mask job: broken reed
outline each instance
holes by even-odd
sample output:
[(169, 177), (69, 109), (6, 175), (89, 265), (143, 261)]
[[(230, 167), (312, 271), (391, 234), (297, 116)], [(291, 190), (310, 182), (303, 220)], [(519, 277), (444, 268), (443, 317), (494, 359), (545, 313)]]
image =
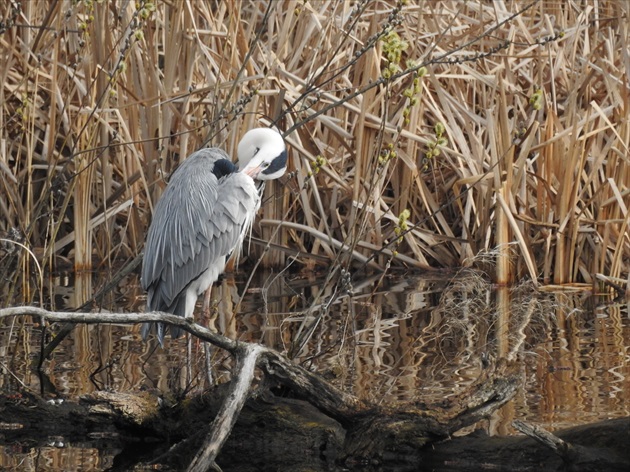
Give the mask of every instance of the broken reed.
[[(323, 0), (298, 2), (4, 2), (1, 6), (0, 170), (4, 197), (0, 203), (0, 232), (26, 245), (49, 271), (65, 262), (78, 269), (107, 267), (140, 254), (153, 207), (169, 174), (181, 159), (207, 142), (224, 148), (233, 155), (240, 136), (251, 127), (269, 125), (274, 119), (290, 143), (292, 179), (268, 189), (256, 231), (259, 236), (299, 251), (298, 261), (310, 268), (326, 260), (372, 267), (449, 267), (473, 264), (478, 253), (494, 253), (494, 278), (504, 284), (525, 276), (544, 283), (592, 282), (594, 273), (626, 278), (630, 253), (628, 234), (629, 87), (622, 52), (629, 49), (627, 2), (597, 2), (582, 9), (560, 2), (416, 2)], [(8, 262), (14, 253), (5, 247), (2, 253), (3, 280), (17, 281)], [(28, 253), (20, 251), (20, 272), (32, 269)], [(278, 252), (266, 262), (284, 265), (284, 256)], [(276, 232), (280, 220), (290, 223)]]

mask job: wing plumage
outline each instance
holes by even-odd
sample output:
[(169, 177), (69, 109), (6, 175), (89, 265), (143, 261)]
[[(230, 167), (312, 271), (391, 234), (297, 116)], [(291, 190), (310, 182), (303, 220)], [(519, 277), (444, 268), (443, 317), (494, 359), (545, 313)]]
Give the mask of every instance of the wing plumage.
[(243, 173), (233, 172), (218, 178), (213, 171), (215, 161), (228, 158), (224, 152), (218, 149), (203, 149), (189, 156), (174, 174), (156, 206), (146, 243), (141, 282), (143, 288), (148, 292), (147, 305), (148, 310), (166, 311), (182, 316), (192, 313), (193, 307), (186, 307), (186, 291), (191, 287), (197, 290), (195, 297), (207, 289), (214, 281), (203, 276), (211, 269), (214, 278), (223, 271), (226, 258), (241, 243), (244, 230), (254, 217), (259, 205), (259, 196), (253, 180)]

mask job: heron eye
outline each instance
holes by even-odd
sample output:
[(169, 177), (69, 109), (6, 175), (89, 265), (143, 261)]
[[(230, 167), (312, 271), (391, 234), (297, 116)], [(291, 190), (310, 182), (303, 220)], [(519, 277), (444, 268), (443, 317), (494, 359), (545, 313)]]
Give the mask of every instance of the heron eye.
[(263, 168), (268, 168), (270, 166), (270, 162), (264, 162), (262, 165)]

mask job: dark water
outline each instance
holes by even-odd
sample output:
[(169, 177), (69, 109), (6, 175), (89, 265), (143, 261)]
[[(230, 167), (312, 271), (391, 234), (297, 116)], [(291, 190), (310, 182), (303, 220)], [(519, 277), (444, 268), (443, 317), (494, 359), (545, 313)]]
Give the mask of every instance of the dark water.
[[(482, 363), (489, 358), (506, 358), (520, 363), (525, 388), (484, 425), (491, 435), (513, 435), (511, 421), (522, 418), (550, 430), (630, 415), (630, 324), (627, 305), (580, 293), (538, 293), (526, 285), (510, 290), (493, 288), (475, 273), (462, 273), (452, 279), (431, 276), (374, 278), (354, 281), (349, 285), (329, 284), (312, 276), (267, 274), (251, 282), (241, 302), (245, 279), (227, 278), (213, 290), (213, 323), (220, 332), (241, 340), (259, 342), (293, 354), (299, 362), (316, 369), (333, 382), (356, 395), (378, 403), (397, 404), (415, 400), (436, 401), (467, 388), (479, 375)], [(138, 326), (93, 325), (76, 328), (45, 365), (45, 378), (29, 368), (39, 351), (41, 328), (29, 318), (0, 321), (0, 392), (14, 393), (26, 390), (52, 398), (75, 399), (82, 394), (107, 389), (123, 392), (157, 388), (166, 398), (206, 388), (205, 355), (198, 343), (192, 343), (192, 357), (188, 357), (186, 338), (166, 341), (166, 350), (141, 342)], [(89, 441), (68, 443), (64, 438), (51, 438), (49, 446), (33, 448), (11, 444), (11, 431), (0, 431), (5, 446), (0, 446), (0, 468), (23, 470), (105, 470), (120, 451), (98, 449)], [(72, 280), (56, 279), (48, 288), (55, 310), (81, 306), (105, 282), (93, 273)], [(142, 311), (145, 297), (132, 275), (121, 282), (115, 292), (98, 309), (114, 311)], [(222, 352), (213, 351), (214, 376), (222, 382), (229, 379), (231, 359)]]

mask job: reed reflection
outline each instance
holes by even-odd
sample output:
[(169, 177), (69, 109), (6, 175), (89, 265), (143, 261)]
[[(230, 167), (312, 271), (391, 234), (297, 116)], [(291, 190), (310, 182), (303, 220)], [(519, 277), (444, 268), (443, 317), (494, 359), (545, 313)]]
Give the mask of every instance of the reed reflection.
[[(296, 338), (311, 331), (294, 357), (296, 361), (323, 374), (327, 379), (361, 397), (383, 403), (440, 401), (472, 384), (488, 363), (504, 360), (519, 363), (524, 381), (524, 391), (490, 421), (490, 433), (513, 433), (509, 425), (514, 418), (526, 419), (550, 429), (628, 414), (630, 365), (626, 354), (630, 341), (630, 329), (626, 304), (598, 304), (597, 300), (566, 294), (540, 294), (527, 284), (511, 289), (496, 289), (476, 272), (466, 272), (449, 279), (430, 277), (353, 280), (352, 290), (340, 294), (308, 276), (267, 274), (256, 279), (245, 289), (245, 277), (226, 277), (213, 288), (209, 316), (204, 317), (198, 304), (198, 321), (236, 339), (262, 343), (289, 354)], [(208, 388), (207, 368), (210, 364), (216, 382), (229, 381), (232, 359), (222, 351), (212, 349), (207, 363), (204, 345), (194, 340), (188, 350), (186, 336), (174, 341), (167, 336), (165, 349), (141, 342), (137, 326), (90, 325), (77, 327), (60, 345), (46, 365), (47, 394), (73, 398), (96, 390), (137, 391), (149, 388), (171, 402)], [(37, 323), (0, 327), (0, 351), (5, 366), (0, 373), (0, 387), (7, 391), (25, 387), (37, 392), (42, 386), (27, 361), (39, 353), (41, 330)], [(145, 305), (137, 280), (130, 276), (99, 310), (121, 310), (136, 311)], [(64, 287), (65, 296), (55, 298), (81, 302)], [(81, 291), (91, 282), (83, 280), (78, 286)]]

